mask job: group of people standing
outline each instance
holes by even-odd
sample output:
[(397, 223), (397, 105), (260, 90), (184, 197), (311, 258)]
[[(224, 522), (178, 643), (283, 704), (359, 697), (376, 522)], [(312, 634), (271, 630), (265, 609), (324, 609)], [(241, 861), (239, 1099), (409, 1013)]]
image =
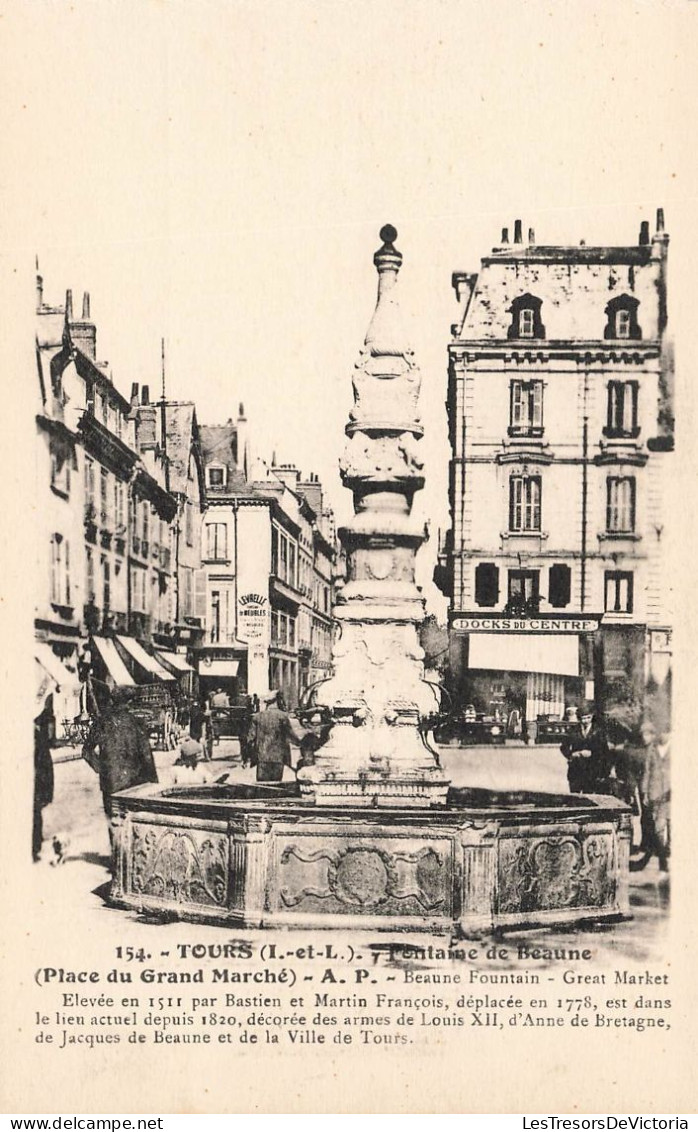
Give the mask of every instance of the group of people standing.
[[(661, 871), (667, 871), (670, 851), (670, 745), (668, 735), (658, 731), (650, 722), (643, 723), (640, 744), (627, 744), (623, 751), (611, 751), (604, 728), (590, 704), (581, 709), (580, 721), (560, 745), (567, 764), (568, 786), (573, 794), (614, 794), (639, 803), (642, 837), (639, 849), (646, 859), (656, 854)], [(99, 777), (105, 814), (110, 818), (112, 795), (122, 790), (159, 780), (147, 730), (129, 705), (131, 689), (114, 689), (109, 705), (94, 722), (84, 744), (82, 755)], [(317, 710), (302, 724), (287, 711), (280, 691), (265, 696), (262, 706), (251, 699), (239, 733), (242, 767), (254, 767), (258, 783), (281, 783), (285, 766), (292, 767), (291, 745), (301, 748), (298, 767), (311, 764), (319, 747), (326, 741), (333, 723)], [(52, 703), (49, 695), (34, 722), (34, 798), (32, 848), (34, 861), (41, 856), (43, 838), (42, 811), (53, 799), (53, 765), (51, 748), (54, 736)], [(211, 774), (203, 764), (211, 760), (213, 739), (212, 710), (216, 708), (215, 694), (211, 702), (192, 706), (188, 734), (183, 741), (174, 768), (174, 781), (185, 786), (211, 781)]]
[(656, 854), (661, 872), (667, 872), (670, 850), (670, 736), (660, 732), (648, 719), (641, 726), (640, 743), (628, 743), (621, 753), (611, 751), (604, 729), (591, 704), (582, 709), (579, 726), (562, 742), (561, 749), (567, 761), (568, 786), (572, 793), (591, 794), (620, 794), (629, 802), (638, 802), (641, 818), (641, 839), (639, 850), (646, 860)]

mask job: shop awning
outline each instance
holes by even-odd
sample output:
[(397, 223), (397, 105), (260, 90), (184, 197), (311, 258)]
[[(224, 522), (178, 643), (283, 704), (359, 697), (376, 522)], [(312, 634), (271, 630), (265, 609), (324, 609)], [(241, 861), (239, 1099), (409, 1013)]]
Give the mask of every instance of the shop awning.
[(235, 677), (238, 671), (239, 661), (230, 659), (207, 659), (201, 658), (199, 664), (199, 672), (201, 676), (210, 677)]
[(46, 642), (35, 642), (35, 658), (48, 674), (57, 687), (62, 689), (75, 688), (79, 683), (77, 675), (67, 669)]
[(132, 637), (117, 635), (116, 639), (120, 646), (146, 671), (162, 681), (170, 681), (174, 679), (172, 673), (168, 671)]
[(554, 634), (478, 633), (469, 633), (469, 658), (468, 665), (470, 669), (545, 673), (569, 676), (579, 676), (579, 642), (577, 634)]
[(155, 655), (158, 661), (178, 673), (188, 673), (194, 671), (191, 665), (189, 665), (183, 656), (177, 653), (155, 650)]
[(130, 674), (117, 650), (114, 642), (111, 638), (93, 637), (92, 641), (104, 664), (111, 679), (117, 687), (132, 686), (136, 683)]

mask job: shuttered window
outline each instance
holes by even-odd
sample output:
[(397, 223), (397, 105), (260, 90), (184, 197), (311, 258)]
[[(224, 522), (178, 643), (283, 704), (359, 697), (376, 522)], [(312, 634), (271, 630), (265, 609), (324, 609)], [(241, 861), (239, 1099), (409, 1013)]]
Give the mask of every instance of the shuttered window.
[(638, 394), (638, 383), (634, 381), (611, 381), (608, 385), (607, 420), (606, 434), (612, 436), (631, 436), (637, 434)]
[(607, 477), (606, 533), (633, 533), (635, 528), (636, 481), (635, 477)]
[(540, 531), (541, 527), (541, 477), (515, 475), (510, 478), (509, 529), (513, 532)]
[(553, 608), (563, 608), (570, 604), (571, 596), (571, 570), (566, 564), (554, 564), (549, 571), (549, 587), (548, 600)]
[(513, 380), (510, 386), (510, 432), (514, 435), (542, 434), (543, 424), (543, 381), (524, 382), (519, 380)]
[(492, 563), (480, 563), (475, 569), (475, 600), (477, 605), (485, 607), (493, 607), (497, 604), (499, 597), (499, 571), (496, 565)]

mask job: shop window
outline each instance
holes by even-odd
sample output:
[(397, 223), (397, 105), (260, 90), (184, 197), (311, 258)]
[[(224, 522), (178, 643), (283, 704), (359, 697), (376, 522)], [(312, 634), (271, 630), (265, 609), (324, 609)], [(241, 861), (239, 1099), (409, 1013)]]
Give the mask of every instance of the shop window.
[(632, 533), (635, 529), (636, 482), (634, 477), (607, 477), (606, 532), (612, 534)]
[(605, 611), (612, 613), (633, 613), (633, 573), (626, 571), (605, 571)]
[(509, 530), (517, 533), (532, 532), (539, 532), (541, 528), (541, 476), (513, 475), (510, 480), (509, 517)]
[(548, 598), (550, 605), (556, 608), (563, 608), (569, 605), (571, 598), (571, 569), (565, 564), (554, 564), (549, 571), (549, 589)]
[(479, 563), (475, 571), (475, 600), (477, 605), (484, 607), (495, 607), (499, 599), (499, 569), (494, 563)]
[(606, 306), (605, 311), (607, 320), (604, 332), (604, 339), (638, 340), (642, 339), (642, 332), (638, 322), (638, 300), (624, 293), (610, 301)]
[(208, 523), (206, 526), (206, 555), (209, 560), (227, 560), (227, 525), (224, 523)]
[(515, 298), (507, 312), (511, 314), (511, 322), (507, 332), (508, 339), (545, 339), (545, 328), (542, 322), (541, 315), (542, 300), (530, 294), (525, 295)]
[(538, 612), (540, 598), (539, 591), (539, 570), (509, 570), (508, 577), (508, 598), (507, 611), (512, 614), (529, 614)]
[(637, 423), (638, 419), (638, 381), (611, 381), (608, 385), (607, 414), (607, 424), (603, 434), (610, 437), (636, 437), (639, 432)]
[(543, 382), (538, 380), (529, 382), (514, 379), (510, 384), (510, 415), (509, 434), (513, 436), (540, 436), (543, 432)]

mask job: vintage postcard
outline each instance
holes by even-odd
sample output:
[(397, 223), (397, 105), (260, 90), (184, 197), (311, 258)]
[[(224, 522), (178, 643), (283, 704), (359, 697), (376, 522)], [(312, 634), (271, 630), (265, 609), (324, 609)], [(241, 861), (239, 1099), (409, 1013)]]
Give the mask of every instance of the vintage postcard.
[(8, 463), (3, 535), (2, 1030), (0, 1093), (5, 1113), (125, 1113), (147, 1118), (176, 1113), (487, 1113), (661, 1115), (676, 1129), (695, 1104), (693, 667), (693, 280), (697, 10), (696, 4), (317, 0), (195, 3), (37, 0), (3, 5), (3, 261), (8, 281), (5, 404)]

